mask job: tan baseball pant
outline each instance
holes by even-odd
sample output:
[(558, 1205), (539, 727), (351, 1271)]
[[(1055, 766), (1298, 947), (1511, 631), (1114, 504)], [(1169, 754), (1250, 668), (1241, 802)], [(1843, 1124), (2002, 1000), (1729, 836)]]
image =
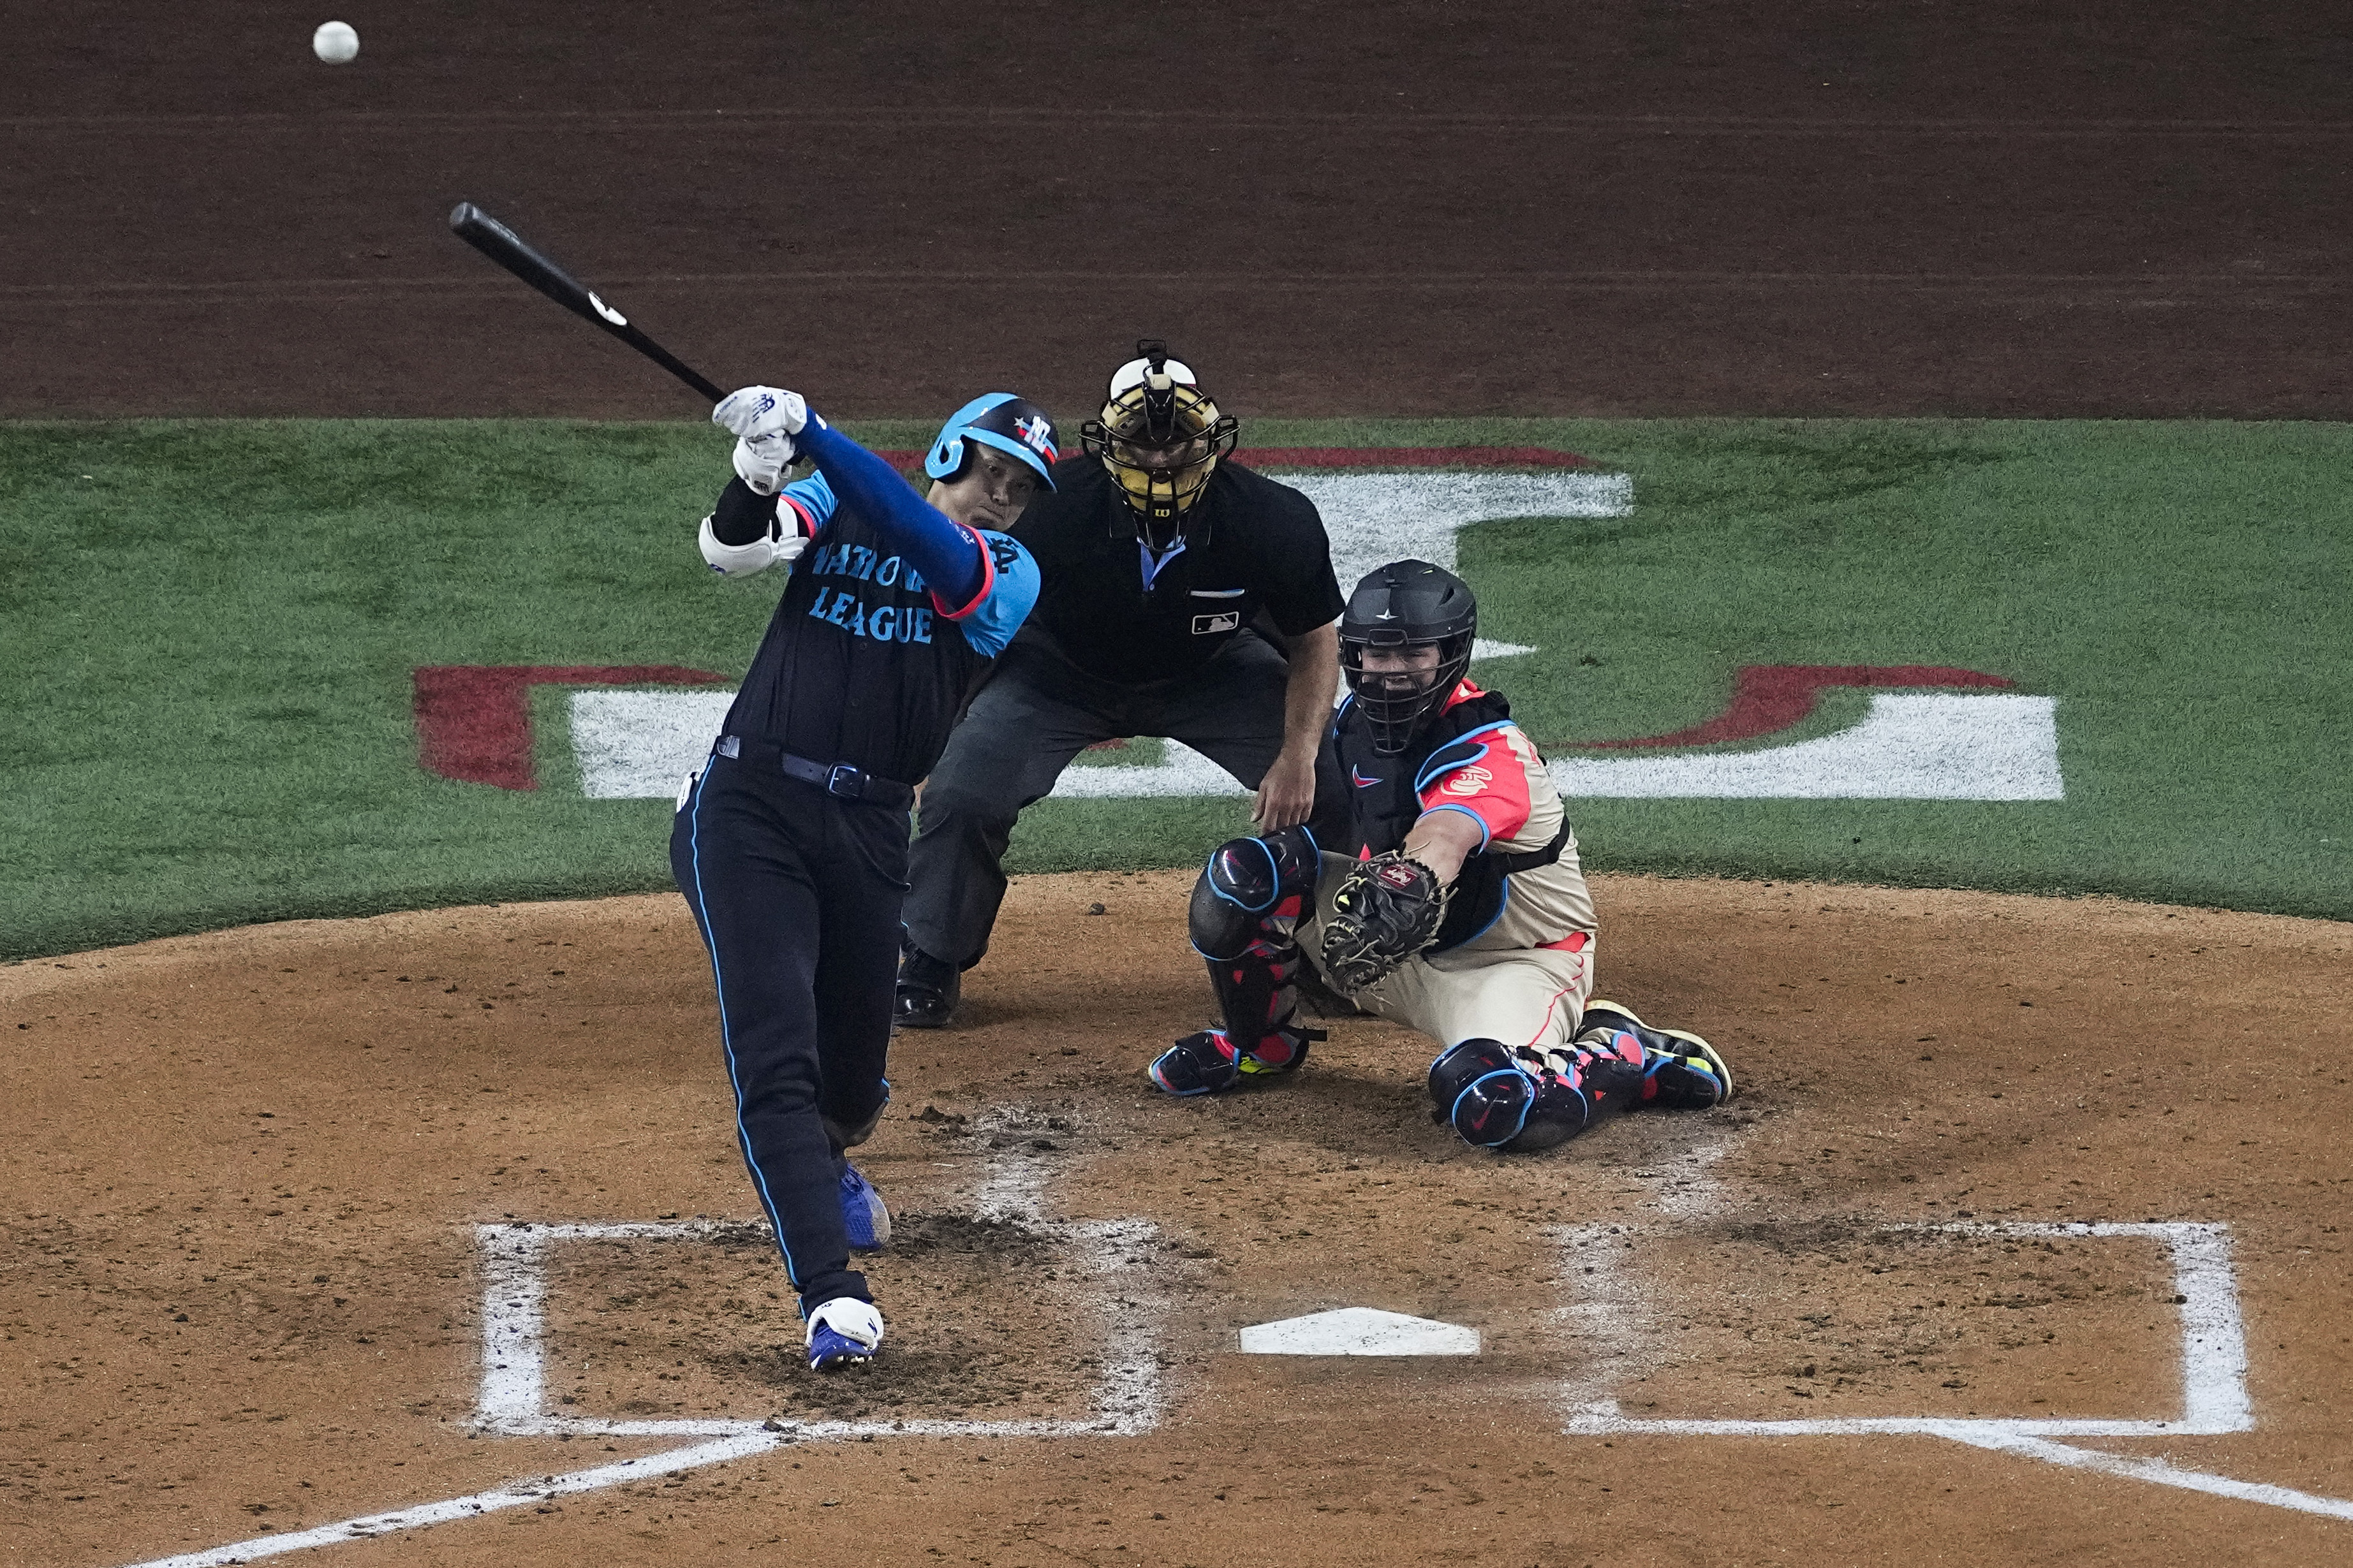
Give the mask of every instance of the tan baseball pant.
[[(1593, 989), (1594, 937), (1589, 933), (1575, 933), (1565, 943), (1549, 947), (1447, 952), (1431, 959), (1417, 956), (1352, 998), (1363, 1009), (1430, 1036), (1443, 1048), (1474, 1037), (1493, 1038), (1509, 1047), (1565, 1047), (1573, 1037)], [(1302, 949), (1311, 957), (1321, 951), (1321, 927), (1331, 910), (1331, 895), (1354, 861), (1328, 853), (1324, 856), (1314, 919), (1302, 922), (1297, 934)]]

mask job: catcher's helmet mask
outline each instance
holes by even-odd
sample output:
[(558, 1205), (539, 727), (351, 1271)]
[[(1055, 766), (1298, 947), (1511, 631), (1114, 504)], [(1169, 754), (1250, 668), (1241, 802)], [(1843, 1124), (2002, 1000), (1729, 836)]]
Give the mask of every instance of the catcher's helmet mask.
[(1054, 489), (1052, 468), (1060, 455), (1057, 432), (1051, 420), (1041, 407), (1014, 394), (995, 391), (972, 400), (950, 416), (925, 455), (924, 470), (931, 479), (954, 483), (968, 468), (972, 444), (985, 445), (1017, 458), (1033, 470), (1046, 489)]
[[(1340, 624), (1340, 658), (1354, 704), (1372, 728), (1376, 752), (1389, 756), (1404, 752), (1423, 724), (1440, 709), (1466, 674), (1475, 639), (1477, 619), (1475, 596), (1462, 580), (1428, 562), (1408, 559), (1379, 567), (1361, 580), (1349, 599)], [(1435, 664), (1424, 669), (1366, 670), (1366, 656), (1375, 650), (1400, 652), (1420, 647), (1436, 649)]]
[(1100, 460), (1118, 483), (1140, 542), (1155, 552), (1166, 551), (1187, 533), (1187, 513), (1206, 487), (1219, 459), (1230, 453), (1238, 443), (1238, 422), (1220, 413), (1188, 365), (1171, 358), (1165, 341), (1143, 338), (1136, 344), (1137, 357), (1113, 373), (1100, 416), (1082, 426), (1082, 448)]

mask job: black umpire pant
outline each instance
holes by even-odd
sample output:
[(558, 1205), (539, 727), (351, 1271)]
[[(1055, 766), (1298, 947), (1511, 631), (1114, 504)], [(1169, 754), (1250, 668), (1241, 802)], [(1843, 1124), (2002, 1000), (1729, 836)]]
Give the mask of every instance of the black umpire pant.
[(1256, 789), (1282, 750), (1289, 665), (1283, 656), (1254, 632), (1243, 631), (1192, 675), (1127, 686), (1087, 675), (1048, 648), (1017, 640), (971, 705), (923, 785), (905, 911), (912, 944), (934, 958), (968, 969), (983, 956), (1008, 885), (1000, 864), (1019, 812), (1048, 794), (1078, 751), (1103, 740), (1142, 735), (1176, 739), (1208, 756), (1248, 788)]
[(839, 1189), (842, 1161), (836, 1129), (860, 1129), (887, 1102), (886, 1063), (907, 853), (905, 811), (840, 797), (750, 762), (712, 755), (673, 821), (671, 864), (710, 952), (719, 1002), (723, 1047), (735, 1098), (739, 1141), (758, 1198), (778, 1238), (803, 1314), (838, 1295), (871, 1299), (862, 1274), (851, 1268)]

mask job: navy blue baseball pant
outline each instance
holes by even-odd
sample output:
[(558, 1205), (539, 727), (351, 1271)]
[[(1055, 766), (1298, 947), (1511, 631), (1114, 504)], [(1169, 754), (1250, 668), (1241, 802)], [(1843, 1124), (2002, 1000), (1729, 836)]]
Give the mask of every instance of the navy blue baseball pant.
[(907, 810), (836, 795), (754, 763), (713, 754), (694, 782), (673, 823), (671, 866), (711, 953), (720, 1007), (723, 1045), (736, 1102), (739, 1140), (756, 1193), (776, 1231), (804, 1314), (838, 1295), (871, 1300), (863, 1275), (851, 1268), (839, 1192), (841, 1131), (866, 1127), (889, 1097), (885, 1071), (906, 879)]

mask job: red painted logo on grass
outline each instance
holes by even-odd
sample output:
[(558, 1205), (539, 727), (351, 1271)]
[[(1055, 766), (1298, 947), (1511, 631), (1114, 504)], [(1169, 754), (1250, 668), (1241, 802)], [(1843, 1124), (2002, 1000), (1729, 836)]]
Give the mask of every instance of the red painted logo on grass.
[(706, 685), (724, 682), (726, 676), (684, 667), (653, 666), (424, 666), (414, 669), (414, 707), (421, 764), (429, 772), (455, 780), (522, 791), (537, 789), (528, 692), (535, 685), (597, 686)]
[(1640, 738), (1569, 742), (1579, 749), (1610, 749), (1693, 747), (1760, 738), (1798, 724), (1813, 712), (1820, 691), (1829, 688), (1928, 688), (2006, 689), (2015, 684), (2006, 678), (1947, 666), (1743, 666), (1736, 675), (1733, 698), (1721, 714), (1699, 725), (1670, 733)]

